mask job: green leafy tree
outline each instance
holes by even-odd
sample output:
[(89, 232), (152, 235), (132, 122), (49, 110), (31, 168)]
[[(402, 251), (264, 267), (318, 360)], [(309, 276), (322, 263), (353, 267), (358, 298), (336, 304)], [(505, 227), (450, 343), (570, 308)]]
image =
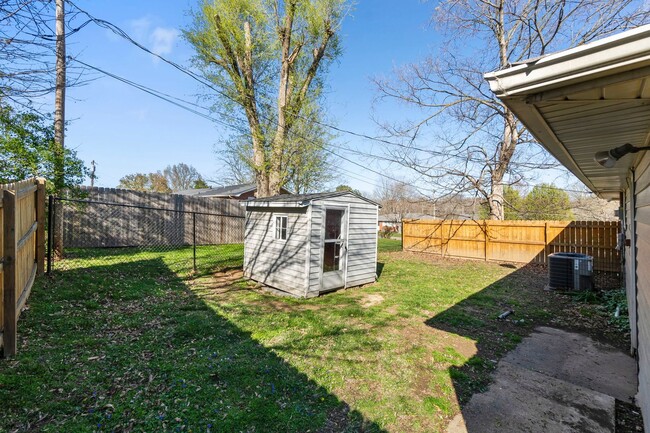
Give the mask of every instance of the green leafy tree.
[(361, 192), (355, 189), (348, 185), (342, 184), (340, 185), (338, 185), (335, 189), (335, 191), (348, 191), (358, 195), (363, 195)]
[(172, 192), (164, 175), (159, 170), (158, 172), (145, 174), (141, 173), (130, 174), (123, 177), (119, 180), (118, 188), (134, 190), (135, 191), (145, 191), (163, 193), (168, 193)]
[(202, 189), (209, 188), (209, 186), (206, 182), (202, 177), (199, 177), (194, 183), (192, 188), (197, 189)]
[[(63, 156), (56, 150), (54, 144), (54, 132), (52, 120), (34, 112), (18, 112), (8, 106), (0, 106), (0, 183), (9, 183), (32, 177), (42, 177), (47, 180), (48, 192), (52, 194), (59, 194), (62, 189), (72, 189), (82, 183), (89, 172), (73, 150), (65, 149)], [(63, 167), (63, 173), (58, 177), (63, 179), (62, 188), (56, 189), (53, 181), (57, 176), (56, 167)], [(63, 164), (58, 163), (62, 156)]]
[(289, 138), (296, 125), (311, 106), (318, 106), (322, 95), (323, 77), (328, 65), (340, 55), (338, 32), (347, 7), (347, 0), (287, 0), (283, 1), (261, 0), (202, 0), (199, 11), (194, 13), (194, 25), (183, 34), (196, 50), (195, 63), (219, 91), (221, 105), (227, 108), (224, 121), (234, 123), (233, 112), (237, 113), (245, 124), (251, 148), (249, 165), (254, 173), (259, 197), (276, 195), (289, 180), (287, 164), (291, 164)]
[(522, 219), (521, 213), (521, 209), (523, 202), (523, 198), (522, 198), (519, 190), (509, 185), (504, 187), (504, 216), (505, 220), (518, 220)]
[[(322, 124), (317, 114), (309, 112), (308, 117), (298, 119), (294, 127), (295, 134), (291, 135), (287, 138), (285, 152), (282, 165), (282, 176), (285, 182), (283, 187), (297, 194), (322, 191), (336, 174), (337, 170), (331, 159), (330, 144), (335, 138)], [(225, 183), (248, 183), (254, 181), (255, 177), (253, 162), (253, 146), (249, 134), (231, 138), (226, 144), (225, 149), (218, 152), (225, 165), (225, 175), (223, 179)]]
[(571, 208), (570, 198), (567, 192), (548, 184), (542, 184), (534, 187), (528, 194), (523, 201), (521, 208), (521, 215), (528, 220), (573, 220), (574, 218)]

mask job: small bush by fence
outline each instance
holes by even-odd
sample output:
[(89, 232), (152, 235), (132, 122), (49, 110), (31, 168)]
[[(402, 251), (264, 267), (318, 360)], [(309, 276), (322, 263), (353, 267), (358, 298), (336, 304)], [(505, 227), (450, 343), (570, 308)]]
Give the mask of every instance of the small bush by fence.
[(17, 323), (18, 317), (28, 298), (36, 276), (43, 274), (45, 251), (45, 181), (41, 179), (33, 179), (6, 185), (0, 185), (0, 227), (0, 256), (3, 260), (0, 264), (0, 320), (1, 340), (4, 356), (15, 355), (17, 347)]
[[(52, 198), (53, 216), (52, 225), (62, 230), (62, 244), (57, 250), (59, 256), (55, 257), (54, 251), (48, 251), (48, 268), (52, 267), (56, 270), (87, 268), (95, 270), (121, 262), (161, 262), (174, 271), (183, 274), (202, 274), (225, 268), (240, 267), (243, 257), (244, 218), (239, 207), (235, 209), (238, 214), (232, 215), (130, 204), (134, 201), (117, 203), (78, 199)], [(56, 222), (57, 217), (63, 220)]]
[(619, 222), (583, 221), (509, 221), (437, 220), (403, 220), (403, 249), (410, 251), (419, 251), (453, 257), (524, 263), (539, 263), (546, 264), (548, 255), (557, 252), (572, 252), (590, 255), (594, 258), (594, 269), (600, 271), (621, 272), (620, 252), (615, 249), (620, 228)]

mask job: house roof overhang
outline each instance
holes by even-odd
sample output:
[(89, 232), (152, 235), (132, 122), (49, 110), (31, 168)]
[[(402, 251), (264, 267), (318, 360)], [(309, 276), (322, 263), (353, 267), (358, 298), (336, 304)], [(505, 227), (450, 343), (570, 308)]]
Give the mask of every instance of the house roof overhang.
[(629, 169), (634, 163), (636, 154), (630, 154), (620, 159), (614, 168), (606, 169), (594, 161), (594, 154), (599, 151), (606, 151), (626, 143), (641, 147), (650, 145), (650, 24), (585, 45), (521, 63), (499, 71), (489, 73), (484, 76), (493, 91), (548, 151), (592, 190), (604, 198), (615, 198), (624, 189)]

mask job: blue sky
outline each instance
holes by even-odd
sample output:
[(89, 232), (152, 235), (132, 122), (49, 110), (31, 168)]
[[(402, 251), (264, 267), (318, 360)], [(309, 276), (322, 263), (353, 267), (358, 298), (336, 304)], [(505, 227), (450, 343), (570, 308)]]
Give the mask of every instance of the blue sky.
[[(110, 78), (94, 73), (95, 80), (68, 90), (66, 116), (70, 122), (66, 137), (66, 146), (77, 150), (80, 157), (88, 164), (94, 159), (97, 163), (98, 186), (115, 186), (126, 173), (159, 171), (170, 164), (181, 162), (193, 165), (209, 179), (218, 179), (224, 168), (214, 153), (229, 132), (224, 128)], [(373, 135), (378, 131), (372, 119), (372, 106), (376, 93), (369, 77), (390, 74), (393, 67), (423, 58), (436, 39), (436, 33), (427, 25), (434, 3), (423, 3), (419, 0), (360, 0), (344, 24), (342, 35), (343, 54), (328, 74), (327, 107), (332, 120), (339, 127)], [(94, 66), (180, 98), (196, 102), (196, 96), (207, 92), (199, 83), (102, 28), (90, 25), (68, 38), (68, 54)], [(187, 27), (190, 20), (188, 11), (197, 4), (193, 1), (116, 1), (104, 2), (79, 0), (77, 4), (95, 16), (116, 24), (144, 45), (179, 64), (189, 65), (193, 49), (180, 37), (180, 30)], [(343, 170), (337, 183), (346, 183), (365, 192), (372, 192), (380, 181), (379, 175), (341, 161)], [(368, 143), (350, 136), (341, 136), (338, 143), (354, 148), (371, 150)], [(399, 113), (400, 107), (383, 105), (382, 114)], [(377, 170), (385, 170), (378, 162), (358, 161)]]

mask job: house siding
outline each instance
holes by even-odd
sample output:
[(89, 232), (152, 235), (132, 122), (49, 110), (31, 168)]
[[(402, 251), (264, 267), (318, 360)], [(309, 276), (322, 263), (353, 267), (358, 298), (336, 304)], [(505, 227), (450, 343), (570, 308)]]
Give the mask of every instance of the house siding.
[(634, 192), (634, 176), (631, 172), (627, 182), (628, 186), (625, 192), (623, 205), (625, 218), (625, 237), (629, 242), (629, 246), (625, 246), (625, 268), (626, 296), (628, 305), (629, 317), (629, 322), (631, 333), (631, 352), (635, 353), (638, 347), (637, 338), (637, 328), (636, 323), (637, 319), (636, 310), (636, 267), (635, 250), (636, 246), (635, 231), (635, 223), (633, 220), (634, 212), (632, 208), (634, 202), (632, 199)]
[[(307, 259), (308, 220), (305, 208), (249, 208), (246, 213), (244, 264), (244, 275), (249, 278), (275, 288), (299, 296), (305, 296), (305, 263)], [(276, 216), (287, 216), (287, 240), (275, 239), (275, 228), (274, 221)]]
[[(639, 369), (639, 403), (644, 415), (645, 430), (650, 432), (650, 168), (650, 157), (646, 154), (637, 166), (635, 172), (636, 181), (634, 194), (636, 211), (634, 223), (636, 227), (635, 240), (635, 250), (634, 257), (629, 258), (635, 260), (636, 270), (636, 310), (638, 314), (636, 322), (638, 329), (637, 349)], [(630, 285), (635, 285), (633, 280)]]

